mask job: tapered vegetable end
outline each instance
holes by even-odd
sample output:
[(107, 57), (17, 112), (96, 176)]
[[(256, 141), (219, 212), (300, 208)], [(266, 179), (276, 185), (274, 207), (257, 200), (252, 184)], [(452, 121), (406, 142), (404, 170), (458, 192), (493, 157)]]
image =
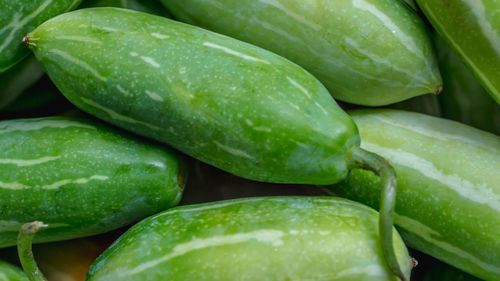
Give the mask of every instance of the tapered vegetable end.
[(18, 236), (18, 240), (17, 245), (19, 258), (23, 269), (25, 273), (28, 277), (30, 281), (47, 281), (38, 267), (34, 258), (32, 250), (32, 241), (36, 233), (40, 230), (49, 226), (39, 221), (35, 221), (33, 222), (24, 224), (21, 228)]
[(375, 154), (362, 149), (358, 147), (353, 147), (350, 152), (350, 168), (360, 168), (372, 171), (379, 176), (383, 187), (381, 194), (379, 217), (379, 228), (380, 244), (384, 258), (390, 270), (403, 281), (407, 281), (407, 280), (398, 262), (393, 243), (393, 229), (394, 213), (396, 194), (396, 187), (397, 183), (396, 174), (391, 165), (383, 158)]

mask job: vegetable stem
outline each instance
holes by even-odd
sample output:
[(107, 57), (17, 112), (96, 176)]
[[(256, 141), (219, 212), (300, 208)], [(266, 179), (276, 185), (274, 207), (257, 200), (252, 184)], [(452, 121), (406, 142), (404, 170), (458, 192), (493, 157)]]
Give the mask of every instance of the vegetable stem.
[(24, 224), (21, 228), (18, 237), (18, 253), (21, 264), (24, 271), (30, 281), (47, 281), (43, 274), (38, 267), (33, 254), (32, 249), (32, 241), (36, 233), (40, 230), (49, 226), (39, 221), (35, 221), (33, 222)]
[(397, 180), (395, 171), (389, 163), (383, 158), (378, 155), (362, 149), (356, 146), (350, 150), (351, 162), (351, 169), (356, 168), (360, 168), (372, 171), (379, 176), (382, 184), (381, 199), (379, 209), (379, 228), (380, 244), (384, 258), (390, 270), (403, 281), (407, 281), (401, 269), (396, 256), (393, 245), (393, 227)]

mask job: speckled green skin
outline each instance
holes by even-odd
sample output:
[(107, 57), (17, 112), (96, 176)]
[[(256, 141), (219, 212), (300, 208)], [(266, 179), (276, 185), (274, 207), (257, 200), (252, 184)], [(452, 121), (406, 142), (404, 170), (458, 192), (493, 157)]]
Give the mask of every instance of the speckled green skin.
[[(257, 198), (231, 200), (176, 208), (149, 218), (136, 225), (121, 237), (96, 260), (89, 270), (88, 281), (129, 280), (153, 281), (160, 280), (302, 280), (347, 280), (351, 281), (396, 280), (385, 266), (378, 246), (377, 223), (378, 214), (373, 210), (360, 204), (343, 199), (327, 197), (263, 197)], [(405, 274), (409, 277), (410, 263), (407, 251), (399, 235), (395, 233), (394, 238), (397, 255)]]
[(168, 150), (140, 140), (94, 122), (78, 119), (71, 119), (62, 118), (23, 119), (0, 122), (0, 209), (0, 247), (13, 246), (16, 242), (18, 231), (22, 224), (36, 220), (42, 221), (50, 226), (36, 234), (35, 242), (43, 242), (61, 240), (97, 234), (123, 226), (173, 206), (179, 202), (184, 184), (184, 167), (180, 165), (178, 157)]
[(396, 0), (315, 0), (311, 1), (295, 0), (162, 0), (161, 2), (179, 19), (265, 48), (292, 60), (307, 69), (327, 87), (335, 98), (352, 103), (373, 106), (390, 104), (423, 94), (436, 92), (441, 83), (440, 77), (432, 46), (423, 23), (416, 13), (403, 2)]
[(169, 12), (156, 0), (96, 0), (85, 0), (79, 8), (102, 7), (117, 7), (122, 8), (131, 9), (152, 14), (170, 17)]
[[(387, 158), (396, 170), (398, 178), (395, 224), (409, 246), (433, 256), (454, 266), (486, 280), (500, 280), (500, 137), (459, 123), (415, 113), (386, 110), (361, 110), (350, 112), (359, 128), (362, 140), (361, 147)], [(347, 179), (333, 189), (335, 193), (372, 206), (378, 206), (379, 179), (371, 173), (360, 170), (353, 170)]]
[(24, 91), (41, 78), (43, 74), (43, 70), (37, 61), (32, 55), (5, 72), (0, 74), (0, 111), (6, 110), (10, 104), (16, 100)]
[(437, 33), (434, 37), (436, 48), (438, 52), (438, 60), (444, 83), (443, 91), (439, 96), (442, 109), (442, 117), (454, 120), (500, 135), (500, 106), (489, 96), (487, 92), (449, 46)]
[(0, 281), (28, 281), (28, 278), (20, 268), (10, 264), (1, 260), (0, 261)]
[(23, 36), (45, 21), (57, 15), (76, 8), (82, 0), (0, 0), (0, 73), (4, 72), (19, 62), (30, 53), (23, 47), (22, 40)]
[(496, 0), (416, 0), (417, 3), (432, 24), (443, 38), (445, 38), (487, 90), (494, 99), (500, 104), (500, 81), (499, 77), (500, 69), (500, 18), (497, 13), (500, 8), (500, 3)]
[[(279, 56), (254, 46), (198, 28), (157, 16), (116, 8), (96, 8), (79, 10), (49, 20), (27, 36), (37, 58), (62, 93), (76, 106), (102, 119), (137, 133), (172, 145), (177, 149), (205, 162), (245, 178), (270, 182), (328, 184), (340, 181), (347, 173), (349, 149), (360, 144), (357, 129), (348, 115), (336, 104), (322, 84), (302, 68)], [(78, 35), (78, 41), (64, 40), (57, 38), (73, 38)]]

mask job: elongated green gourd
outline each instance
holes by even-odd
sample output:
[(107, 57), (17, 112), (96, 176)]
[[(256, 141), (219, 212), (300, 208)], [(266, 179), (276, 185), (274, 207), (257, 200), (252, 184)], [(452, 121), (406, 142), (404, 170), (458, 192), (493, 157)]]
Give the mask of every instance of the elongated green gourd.
[(488, 131), (500, 135), (500, 105), (495, 102), (460, 59), (449, 46), (449, 44), (440, 36), (435, 33), (434, 40), (438, 54), (438, 60), (444, 83), (443, 91), (439, 96), (442, 112), (442, 117), (458, 121), (480, 129)]
[(339, 107), (322, 84), (301, 67), (273, 53), (219, 34), (157, 16), (119, 8), (95, 8), (79, 10), (56, 17), (46, 22), (24, 38), (24, 42), (33, 50), (37, 58), (61, 92), (76, 106), (93, 115), (138, 134), (158, 140), (207, 163), (245, 178), (262, 181), (284, 183), (333, 184), (345, 178), (350, 168), (360, 166), (377, 171), (385, 185), (381, 207), (381, 228), (382, 245), (393, 271), (403, 279), (392, 250), (392, 220), (391, 216), (396, 180), (392, 168), (380, 157), (359, 149), (359, 138), (355, 124)]
[(41, 220), (50, 226), (35, 238), (35, 242), (42, 242), (62, 240), (102, 233), (126, 225), (175, 205), (180, 199), (184, 183), (184, 167), (179, 163), (180, 159), (170, 151), (152, 144), (135, 139), (123, 133), (91, 121), (80, 119), (57, 118), (0, 121), (0, 247), (15, 245), (18, 232), (22, 224), (36, 220)]
[(373, 106), (390, 104), (423, 94), (439, 92), (441, 88), (441, 80), (431, 44), (424, 24), (415, 12), (400, 0), (322, 0), (314, 1), (292, 0), (218, 0), (214, 1), (196, 0), (162, 0), (161, 2), (179, 19), (265, 48), (283, 56), (299, 64), (316, 76), (330, 91), (335, 98), (352, 103)]
[(30, 56), (10, 69), (6, 72), (0, 74), (0, 111), (8, 110), (8, 107), (28, 88), (41, 78), (43, 74), (43, 70), (37, 61), (34, 56)]
[[(128, 280), (260, 280), (354, 280), (395, 280), (384, 263), (377, 242), (377, 212), (360, 204), (339, 198), (315, 197), (261, 197), (257, 198), (232, 200), (180, 207), (153, 216), (136, 225), (122, 236), (96, 260), (89, 270), (87, 281)], [(410, 260), (407, 251), (399, 235), (395, 234), (394, 246), (405, 273), (409, 278)]]
[[(459, 123), (415, 113), (385, 110), (361, 110), (350, 112), (359, 128), (362, 140), (362, 147), (386, 157), (395, 168), (398, 176), (398, 191), (396, 207), (395, 223), (408, 245), (485, 280), (500, 280), (500, 137)], [(334, 192), (354, 200), (358, 200), (372, 206), (377, 206), (378, 199), (375, 195), (380, 189), (380, 184), (373, 174), (360, 170), (353, 170), (347, 180), (334, 188)]]
[(0, 73), (4, 72), (19, 62), (30, 53), (22, 45), (22, 39), (24, 35), (45, 21), (57, 15), (76, 8), (82, 0), (18, 0), (14, 1), (10, 0), (0, 0)]
[(494, 99), (500, 104), (500, 80), (497, 75), (500, 73), (500, 18), (497, 13), (500, 8), (500, 2), (491, 0), (416, 0), (417, 3), (432, 24), (443, 38), (446, 39)]
[(27, 277), (21, 269), (4, 261), (0, 260), (0, 281), (28, 281)]

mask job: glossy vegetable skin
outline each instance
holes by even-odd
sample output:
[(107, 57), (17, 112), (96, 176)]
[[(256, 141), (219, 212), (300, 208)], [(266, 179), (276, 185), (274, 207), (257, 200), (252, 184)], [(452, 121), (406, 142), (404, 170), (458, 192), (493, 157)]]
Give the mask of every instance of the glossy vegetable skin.
[(8, 0), (0, 0), (0, 73), (4, 72), (19, 62), (30, 53), (22, 45), (22, 39), (24, 35), (32, 30), (45, 21), (57, 15), (76, 8), (82, 0), (18, 0), (14, 1)]
[(242, 0), (238, 1), (230, 0), (207, 1), (203, 0), (162, 0), (163, 4), (180, 20), (251, 43), (277, 53), (304, 67), (322, 82), (336, 99), (356, 104), (375, 106), (390, 104), (423, 94), (440, 92), (442, 83), (432, 45), (423, 22), (413, 10), (400, 0), (322, 0), (314, 1), (292, 0)]
[(500, 8), (500, 2), (489, 0), (415, 0), (434, 27), (444, 39), (449, 42), (451, 46), (462, 59), (494, 99), (500, 104), (500, 79), (497, 78), (500, 71), (500, 18), (497, 13)]
[[(69, 100), (78, 107), (104, 120), (142, 135), (167, 143), (192, 156), (222, 169), (250, 179), (273, 182), (328, 184), (341, 180), (347, 173), (346, 153), (360, 142), (356, 127), (348, 115), (340, 109), (318, 80), (298, 66), (272, 53), (227, 37), (160, 17), (117, 8), (95, 8), (78, 10), (49, 20), (27, 36), (26, 40), (54, 83)], [(71, 38), (77, 36), (75, 40), (57, 39), (61, 37)]]
[[(322, 197), (262, 197), (258, 198), (232, 200), (180, 207), (155, 215), (134, 226), (121, 237), (96, 260), (89, 271), (87, 281), (126, 280), (256, 280), (262, 281), (267, 280), (396, 280), (385, 265), (377, 242), (377, 213), (371, 209), (357, 203), (342, 199)], [(407, 251), (399, 236), (395, 233), (394, 246), (405, 273), (409, 278), (410, 260)]]
[(21, 119), (0, 122), (0, 166), (2, 171), (0, 178), (0, 248), (15, 245), (18, 232), (22, 224), (36, 220), (41, 220), (50, 227), (37, 235), (34, 241), (41, 242), (62, 240), (98, 234), (126, 225), (173, 206), (179, 202), (184, 185), (185, 168), (177, 155), (165, 149), (132, 137), (116, 130), (88, 120), (64, 118), (44, 118), (40, 119)]
[[(359, 138), (356, 127), (348, 115), (340, 109), (323, 85), (304, 69), (273, 53), (222, 35), (153, 15), (117, 8), (94, 8), (79, 10), (56, 17), (46, 22), (24, 38), (24, 42), (30, 47), (54, 83), (74, 105), (93, 115), (138, 134), (158, 140), (202, 161), (245, 178), (261, 181), (281, 183), (332, 184), (343, 179), (352, 167), (362, 167), (376, 171), (381, 176), (384, 186), (381, 203), (381, 228), (382, 246), (393, 271), (403, 279), (392, 249), (392, 210), (396, 180), (393, 169), (380, 157), (359, 149)], [(59, 40), (60, 37), (74, 40)]]
[(438, 54), (438, 60), (443, 79), (444, 85), (443, 91), (439, 96), (442, 112), (442, 117), (458, 121), (483, 130), (500, 135), (500, 106), (489, 96), (487, 92), (451, 48), (446, 41), (436, 34), (434, 40)]
[(4, 261), (0, 260), (0, 281), (28, 281), (27, 277), (21, 269)]
[[(359, 128), (362, 140), (362, 147), (385, 157), (395, 167), (398, 177), (398, 191), (395, 215), (395, 224), (408, 245), (478, 277), (487, 280), (500, 280), (500, 137), (455, 122), (415, 113), (387, 110), (359, 110), (350, 113)], [(378, 206), (378, 199), (376, 195), (380, 189), (378, 178), (371, 173), (361, 170), (353, 170), (347, 179), (332, 189), (335, 193), (372, 206)]]

